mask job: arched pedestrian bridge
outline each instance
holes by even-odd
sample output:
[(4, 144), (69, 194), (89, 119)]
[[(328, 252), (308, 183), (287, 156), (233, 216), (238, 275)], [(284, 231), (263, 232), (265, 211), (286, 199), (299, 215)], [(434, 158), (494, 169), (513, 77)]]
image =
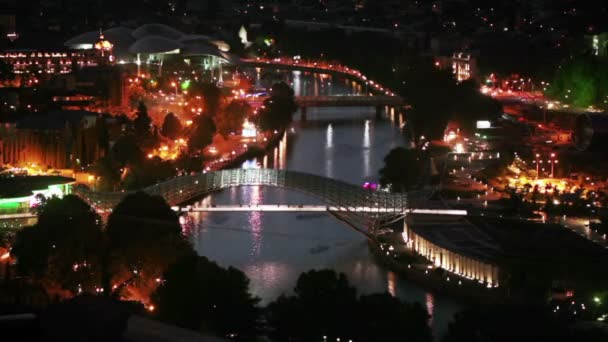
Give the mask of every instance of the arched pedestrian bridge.
[[(162, 197), (172, 206), (178, 206), (203, 195), (224, 189), (243, 186), (266, 186), (284, 188), (304, 193), (320, 199), (324, 202), (327, 211), (359, 214), (363, 216), (372, 217), (391, 215), (396, 216), (403, 215), (409, 210), (415, 208), (414, 203), (422, 195), (418, 193), (398, 194), (393, 194), (365, 189), (360, 186), (325, 177), (300, 172), (272, 169), (230, 169), (174, 178), (158, 184), (147, 187), (141, 190), (152, 195), (158, 195)], [(97, 192), (81, 186), (76, 188), (72, 191), (98, 209), (105, 210), (111, 209), (123, 199), (130, 192)], [(293, 207), (277, 204), (277, 210), (283, 208), (287, 211), (293, 211)], [(256, 211), (262, 211), (259, 206), (248, 206), (249, 210)], [(235, 206), (233, 211), (243, 211)], [(443, 213), (439, 209), (438, 214)]]

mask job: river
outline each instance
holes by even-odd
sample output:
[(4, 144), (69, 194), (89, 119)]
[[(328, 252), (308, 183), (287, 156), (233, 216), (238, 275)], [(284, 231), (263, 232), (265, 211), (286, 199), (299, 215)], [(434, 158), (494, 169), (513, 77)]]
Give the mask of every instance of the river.
[[(265, 304), (275, 299), (279, 294), (291, 292), (300, 273), (313, 269), (329, 268), (344, 273), (360, 293), (388, 292), (408, 301), (420, 301), (432, 317), (430, 323), (436, 336), (442, 335), (454, 313), (465, 307), (452, 299), (432, 293), (384, 268), (375, 261), (364, 236), (327, 214), (307, 213), (302, 214), (257, 212), (236, 213), (192, 213), (189, 238), (197, 252), (224, 266), (233, 266), (244, 271), (251, 281), (250, 289)], [(348, 108), (308, 108), (307, 122), (300, 122), (297, 113), (292, 128), (278, 147), (263, 160), (246, 162), (244, 167), (266, 166), (316, 174), (356, 184), (376, 180), (384, 156), (390, 149), (405, 144), (397, 123), (390, 120), (390, 114), (379, 120), (375, 119), (375, 108)], [(281, 204), (320, 204), (317, 199), (289, 190), (254, 186), (231, 189), (206, 197), (203, 201), (219, 204), (248, 203)], [(296, 95), (357, 93), (361, 90), (360, 86), (344, 79), (293, 72), (277, 74), (294, 85)], [(264, 75), (257, 82), (264, 83)]]

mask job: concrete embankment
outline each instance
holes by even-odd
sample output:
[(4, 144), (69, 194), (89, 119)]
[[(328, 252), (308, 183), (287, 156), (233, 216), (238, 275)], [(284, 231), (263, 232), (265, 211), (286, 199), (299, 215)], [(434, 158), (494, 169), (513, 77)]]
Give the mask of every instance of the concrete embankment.
[(381, 243), (376, 240), (369, 240), (369, 248), (378, 262), (388, 269), (399, 274), (401, 276), (418, 284), (422, 287), (436, 293), (448, 296), (467, 303), (482, 305), (492, 305), (506, 302), (506, 297), (503, 288), (487, 288), (481, 284), (473, 280), (467, 279), (439, 268), (429, 268), (418, 264), (405, 262), (401, 260), (396, 259), (394, 254), (381, 247), (385, 245), (390, 245), (390, 243)]

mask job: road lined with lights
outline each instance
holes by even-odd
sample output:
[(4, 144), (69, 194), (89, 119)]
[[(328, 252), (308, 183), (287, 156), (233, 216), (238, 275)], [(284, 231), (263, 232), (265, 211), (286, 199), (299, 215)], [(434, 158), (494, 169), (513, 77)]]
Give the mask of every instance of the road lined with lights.
[(325, 72), (338, 73), (352, 77), (379, 93), (390, 96), (398, 96), (389, 89), (384, 87), (380, 84), (370, 79), (359, 71), (355, 69), (335, 63), (319, 61), (308, 61), (295, 58), (282, 58), (266, 59), (257, 57), (256, 59), (242, 59), (241, 64), (259, 67), (266, 67), (271, 66), (293, 68), (303, 70), (307, 70), (315, 72)]

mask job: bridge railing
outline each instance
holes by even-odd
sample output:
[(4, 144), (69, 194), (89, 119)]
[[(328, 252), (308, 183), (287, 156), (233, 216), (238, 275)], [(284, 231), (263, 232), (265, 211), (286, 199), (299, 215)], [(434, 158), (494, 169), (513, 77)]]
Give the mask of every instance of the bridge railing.
[[(234, 187), (259, 185), (285, 188), (301, 192), (319, 198), (329, 205), (347, 208), (358, 207), (383, 208), (392, 208), (396, 214), (404, 212), (408, 206), (408, 194), (393, 194), (365, 189), (359, 186), (321, 176), (298, 172), (272, 169), (231, 169), (178, 177), (141, 189), (144, 192), (162, 197), (172, 206), (181, 204), (206, 194), (228, 188)], [(81, 186), (74, 187), (74, 192), (95, 207), (104, 210), (113, 209), (129, 192), (97, 192)]]

